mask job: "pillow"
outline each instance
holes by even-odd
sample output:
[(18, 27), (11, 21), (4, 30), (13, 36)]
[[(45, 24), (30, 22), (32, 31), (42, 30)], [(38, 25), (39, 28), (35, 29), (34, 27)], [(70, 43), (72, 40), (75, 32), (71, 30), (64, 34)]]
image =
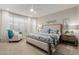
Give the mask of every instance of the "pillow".
[(14, 35), (13, 31), (12, 30), (8, 30), (8, 35), (9, 39), (12, 39)]
[(45, 33), (50, 33), (50, 29), (48, 27), (44, 27), (40, 32)]
[(50, 33), (55, 34), (59, 34), (59, 30), (55, 29), (50, 29)]

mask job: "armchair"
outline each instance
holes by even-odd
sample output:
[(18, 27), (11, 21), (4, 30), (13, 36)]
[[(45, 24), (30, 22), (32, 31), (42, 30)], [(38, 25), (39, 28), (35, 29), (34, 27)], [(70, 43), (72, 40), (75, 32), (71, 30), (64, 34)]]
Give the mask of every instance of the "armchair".
[(20, 42), (18, 41), (22, 40), (22, 35), (17, 32), (12, 30), (8, 30), (8, 36), (9, 42)]

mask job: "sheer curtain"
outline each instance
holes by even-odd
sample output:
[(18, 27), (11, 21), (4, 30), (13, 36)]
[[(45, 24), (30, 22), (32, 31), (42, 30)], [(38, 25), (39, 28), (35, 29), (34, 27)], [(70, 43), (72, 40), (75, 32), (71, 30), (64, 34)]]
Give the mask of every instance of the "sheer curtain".
[(11, 14), (10, 16), (11, 20), (10, 24), (11, 22), (10, 28), (18, 32), (22, 32), (23, 35), (29, 35), (27, 34), (36, 32), (36, 18), (26, 17), (14, 14)]
[(17, 32), (21, 32), (24, 36), (25, 34), (25, 30), (26, 28), (25, 23), (26, 17), (14, 14), (10, 14), (10, 18), (13, 20), (9, 23), (11, 23), (10, 26), (10, 28)]
[(7, 36), (7, 30), (10, 29), (14, 30), (14, 31), (22, 33), (24, 37), (25, 36), (29, 34), (29, 33), (33, 33), (36, 32), (36, 18), (26, 17), (28, 16), (23, 16), (9, 12), (5, 11), (2, 11), (2, 17), (1, 15), (2, 18), (1, 23), (2, 21), (1, 26), (1, 37), (2, 41), (6, 41), (7, 39), (6, 40)]

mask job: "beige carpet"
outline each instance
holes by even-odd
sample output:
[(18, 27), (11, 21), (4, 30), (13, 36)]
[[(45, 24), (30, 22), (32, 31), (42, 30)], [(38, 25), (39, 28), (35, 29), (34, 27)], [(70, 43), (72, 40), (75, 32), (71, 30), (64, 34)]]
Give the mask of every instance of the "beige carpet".
[(26, 44), (26, 40), (24, 39), (18, 43), (12, 43), (4, 42), (0, 42), (0, 55), (19, 55), (17, 54), (22, 55), (45, 55), (47, 53), (43, 53), (45, 52), (38, 50), (40, 49), (37, 49), (34, 47), (28, 44)]

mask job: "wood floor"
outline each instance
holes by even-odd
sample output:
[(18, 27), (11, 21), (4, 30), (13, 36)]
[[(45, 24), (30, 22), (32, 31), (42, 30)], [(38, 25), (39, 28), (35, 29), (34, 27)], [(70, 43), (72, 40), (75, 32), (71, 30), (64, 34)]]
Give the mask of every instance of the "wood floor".
[(18, 43), (12, 43), (4, 42), (0, 42), (0, 55), (19, 55), (17, 54), (22, 55), (45, 55), (47, 53), (43, 53), (45, 52), (38, 50), (40, 49), (37, 49), (34, 47), (28, 44), (26, 44), (26, 39), (24, 39)]
[[(30, 45), (26, 43), (26, 39), (24, 39), (18, 43), (12, 43), (4, 42), (0, 42), (0, 55), (48, 55), (46, 53)], [(57, 55), (68, 54), (76, 55), (79, 55), (79, 48), (75, 48), (71, 46), (62, 44), (58, 45), (56, 49), (58, 50), (53, 54)]]

